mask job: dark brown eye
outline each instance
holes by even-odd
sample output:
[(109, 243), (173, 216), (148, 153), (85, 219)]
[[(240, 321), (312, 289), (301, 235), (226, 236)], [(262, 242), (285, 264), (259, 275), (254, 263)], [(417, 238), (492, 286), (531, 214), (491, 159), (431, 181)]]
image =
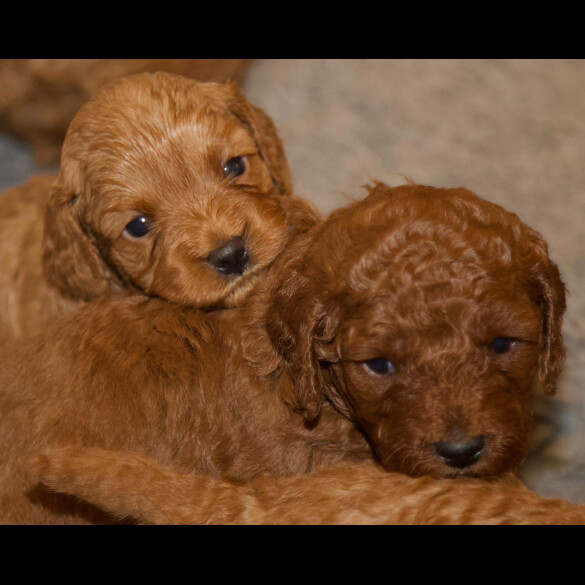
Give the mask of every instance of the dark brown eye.
[(387, 375), (396, 373), (395, 367), (388, 359), (384, 358), (374, 358), (376, 359), (369, 360), (364, 363), (367, 369), (376, 374), (381, 375)]
[(503, 354), (507, 353), (513, 349), (516, 344), (516, 340), (512, 338), (504, 337), (497, 337), (492, 341), (491, 346), (493, 353), (498, 354)]
[(136, 238), (140, 238), (146, 235), (151, 230), (152, 224), (151, 220), (143, 216), (140, 216), (131, 221), (126, 227), (125, 230), (129, 235)]
[(239, 156), (231, 159), (227, 161), (223, 168), (226, 177), (231, 176), (237, 177), (243, 175), (246, 170), (246, 161), (245, 157)]

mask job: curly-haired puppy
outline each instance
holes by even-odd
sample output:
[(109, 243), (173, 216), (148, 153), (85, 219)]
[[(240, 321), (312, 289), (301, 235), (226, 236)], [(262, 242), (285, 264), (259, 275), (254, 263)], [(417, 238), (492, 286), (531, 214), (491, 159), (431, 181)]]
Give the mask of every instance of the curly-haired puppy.
[(415, 475), (457, 476), (499, 474), (520, 464), (526, 455), (531, 421), (530, 392), (537, 380), (549, 394), (554, 393), (565, 354), (561, 329), (566, 305), (565, 288), (556, 265), (549, 257), (547, 244), (538, 233), (521, 222), (516, 215), (463, 189), (448, 190), (411, 185), (390, 189), (378, 183), (365, 202), (333, 214), (325, 225), (315, 230), (315, 243), (286, 269), (299, 277), (274, 289), (269, 329), (294, 382), (290, 405), (314, 422), (326, 398), (365, 432), (382, 466)]
[(39, 177), (0, 196), (0, 340), (36, 334), (59, 315), (97, 296), (128, 289), (182, 304), (207, 308), (230, 307), (241, 303), (256, 282), (258, 276), (282, 251), (292, 226), (302, 228), (316, 221), (317, 214), (306, 202), (291, 195), (290, 173), (283, 148), (273, 123), (263, 111), (249, 104), (233, 85), (200, 82), (161, 72), (127, 77), (103, 87), (82, 107), (70, 126), (63, 149), (59, 177)]
[(247, 59), (0, 59), (0, 128), (30, 142), (33, 147), (38, 164), (42, 165), (57, 162), (67, 128), (77, 111), (99, 87), (117, 78), (141, 72), (165, 71), (202, 81), (224, 82), (229, 80), (240, 82), (251, 60)]
[(34, 488), (34, 474), (25, 465), (31, 457), (61, 446), (83, 446), (139, 452), (179, 471), (247, 482), (261, 475), (296, 475), (344, 461), (376, 458), (387, 470), (447, 477), (459, 475), (490, 476), (516, 468), (526, 455), (531, 421), (530, 394), (536, 376), (553, 392), (564, 352), (560, 333), (565, 294), (557, 269), (548, 256), (544, 241), (517, 217), (463, 189), (452, 190), (410, 185), (392, 189), (380, 184), (371, 188), (370, 196), (339, 211), (289, 244), (243, 307), (209, 313), (138, 295), (112, 295), (94, 301), (50, 327), (42, 337), (0, 351), (0, 444), (4, 445), (0, 468), (0, 513), (5, 521), (40, 522), (99, 520), (77, 501)]
[(247, 484), (239, 485), (206, 476), (179, 473), (171, 467), (158, 464), (153, 460), (137, 453), (105, 451), (101, 448), (61, 448), (35, 460), (35, 468), (44, 484), (54, 490), (75, 495), (106, 511), (115, 519), (151, 524), (406, 524), (410, 525), (513, 524), (585, 524), (585, 506), (573, 505), (560, 499), (545, 499), (530, 491), (515, 476), (508, 474), (495, 478), (468, 478), (440, 479), (428, 477), (414, 478), (403, 474), (387, 472), (371, 462), (348, 463), (298, 476), (282, 478), (260, 477)]

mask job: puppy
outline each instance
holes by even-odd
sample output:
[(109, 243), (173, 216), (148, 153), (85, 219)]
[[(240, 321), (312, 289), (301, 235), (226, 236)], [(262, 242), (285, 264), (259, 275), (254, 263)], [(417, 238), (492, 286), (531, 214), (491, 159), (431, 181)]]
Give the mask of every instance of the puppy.
[(377, 460), (386, 470), (441, 477), (499, 475), (518, 467), (527, 453), (531, 420), (530, 395), (536, 376), (553, 392), (564, 353), (560, 327), (565, 304), (563, 284), (541, 237), (511, 214), (463, 189), (448, 190), (414, 185), (391, 188), (376, 183), (367, 198), (338, 211), (288, 245), (244, 307), (208, 313), (157, 299), (127, 294), (98, 298), (50, 327), (43, 336), (0, 352), (0, 442), (5, 446), (0, 468), (1, 517), (8, 522), (53, 522), (104, 521), (80, 503), (34, 487), (35, 475), (25, 464), (33, 456), (65, 445), (139, 452), (184, 473), (200, 473), (227, 480), (250, 481), (261, 475), (283, 476), (298, 475), (350, 460)]
[(130, 75), (103, 87), (82, 107), (71, 124), (63, 147), (61, 171), (57, 177), (39, 177), (0, 196), (0, 340), (36, 335), (58, 316), (96, 297), (126, 289), (205, 309), (235, 306), (243, 302), (263, 271), (282, 251), (292, 229), (304, 229), (318, 220), (317, 212), (306, 202), (292, 196), (290, 174), (283, 147), (271, 119), (261, 110), (249, 104), (233, 85), (204, 83), (165, 73)]
[(105, 510), (121, 521), (135, 521), (148, 524), (383, 524), (451, 525), (472, 524), (585, 524), (585, 506), (574, 505), (559, 499), (545, 499), (530, 491), (513, 475), (482, 479), (473, 478), (437, 479), (428, 477), (416, 478), (386, 471), (371, 463), (349, 463), (299, 476), (284, 478), (262, 477), (242, 486), (205, 476), (182, 474), (136, 453), (108, 451), (94, 448), (64, 448), (39, 457), (34, 464), (43, 483), (51, 489), (75, 495)]
[(240, 83), (251, 60), (247, 59), (0, 59), (0, 128), (30, 142), (33, 148), (38, 164), (43, 165), (57, 162), (67, 128), (77, 111), (101, 85), (118, 78), (141, 72), (165, 71), (202, 81), (224, 82), (228, 80)]

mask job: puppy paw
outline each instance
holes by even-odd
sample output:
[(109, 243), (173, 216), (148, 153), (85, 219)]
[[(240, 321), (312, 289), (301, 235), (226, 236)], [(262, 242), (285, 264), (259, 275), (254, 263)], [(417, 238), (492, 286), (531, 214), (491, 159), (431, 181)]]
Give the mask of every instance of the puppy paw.
[(103, 466), (100, 456), (99, 450), (79, 447), (64, 447), (40, 454), (31, 460), (29, 467), (40, 483), (44, 485), (51, 490), (66, 493), (78, 494), (86, 487), (94, 484)]

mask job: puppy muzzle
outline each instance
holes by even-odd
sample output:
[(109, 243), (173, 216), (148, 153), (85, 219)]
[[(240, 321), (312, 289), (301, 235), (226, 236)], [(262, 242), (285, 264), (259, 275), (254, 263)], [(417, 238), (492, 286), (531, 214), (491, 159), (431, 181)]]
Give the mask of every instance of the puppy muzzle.
[(250, 256), (249, 251), (245, 242), (241, 237), (234, 237), (218, 248), (212, 251), (207, 258), (207, 261), (215, 270), (224, 275), (242, 275), (246, 268), (250, 262)]
[(486, 444), (484, 435), (476, 435), (478, 436), (469, 437), (456, 441), (448, 441), (442, 440), (435, 443), (434, 448), (436, 453), (447, 466), (462, 469), (469, 467), (479, 461), (486, 451)]

